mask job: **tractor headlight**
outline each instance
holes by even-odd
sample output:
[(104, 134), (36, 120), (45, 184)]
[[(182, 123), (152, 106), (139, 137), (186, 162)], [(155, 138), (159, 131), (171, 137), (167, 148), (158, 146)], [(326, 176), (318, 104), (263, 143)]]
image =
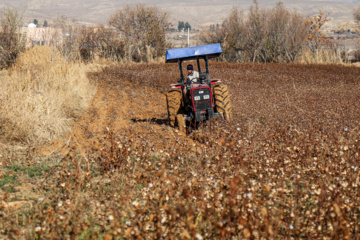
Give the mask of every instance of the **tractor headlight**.
[(210, 99), (210, 95), (204, 95), (204, 99)]
[(197, 101), (201, 100), (200, 99), (200, 96), (194, 96), (194, 100)]

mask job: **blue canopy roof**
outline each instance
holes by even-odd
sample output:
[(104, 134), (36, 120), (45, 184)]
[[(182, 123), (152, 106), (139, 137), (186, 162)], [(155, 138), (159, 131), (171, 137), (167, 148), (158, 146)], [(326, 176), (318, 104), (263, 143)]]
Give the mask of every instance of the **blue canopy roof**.
[(218, 57), (222, 53), (223, 53), (220, 43), (216, 43), (216, 44), (205, 45), (193, 47), (180, 48), (167, 50), (166, 57), (166, 63), (174, 63), (179, 61), (177, 60), (193, 60), (197, 58), (197, 57), (208, 56), (208, 58)]

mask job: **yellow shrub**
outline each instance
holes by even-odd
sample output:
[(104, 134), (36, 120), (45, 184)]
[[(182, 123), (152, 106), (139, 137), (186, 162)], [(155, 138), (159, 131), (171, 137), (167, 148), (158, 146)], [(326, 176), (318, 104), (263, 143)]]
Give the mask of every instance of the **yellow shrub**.
[(8, 140), (16, 140), (29, 143), (43, 143), (64, 135), (69, 131), (71, 120), (75, 117), (79, 116), (88, 106), (97, 88), (91, 84), (86, 76), (86, 66), (80, 63), (67, 62), (55, 48), (45, 47), (36, 47), (21, 54), (14, 65), (8, 70), (0, 73), (0, 99), (1, 103), (0, 112), (0, 129), (2, 137)]

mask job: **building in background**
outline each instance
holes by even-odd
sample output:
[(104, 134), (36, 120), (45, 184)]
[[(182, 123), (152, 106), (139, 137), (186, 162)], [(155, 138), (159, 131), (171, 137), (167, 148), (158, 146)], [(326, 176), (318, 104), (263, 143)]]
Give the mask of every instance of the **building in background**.
[(26, 42), (25, 46), (28, 48), (35, 47), (33, 46), (41, 45), (39, 46), (45, 45), (50, 46), (48, 45), (58, 46), (62, 44), (63, 40), (63, 30), (60, 28), (51, 28), (47, 27), (43, 28), (34, 27), (29, 25), (28, 27), (24, 29), (26, 33)]

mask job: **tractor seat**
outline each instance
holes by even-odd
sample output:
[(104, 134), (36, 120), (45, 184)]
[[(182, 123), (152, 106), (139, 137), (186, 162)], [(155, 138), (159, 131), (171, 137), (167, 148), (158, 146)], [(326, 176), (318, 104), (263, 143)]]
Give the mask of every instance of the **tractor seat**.
[(200, 82), (204, 80), (206, 80), (207, 76), (205, 72), (200, 72), (199, 75)]

